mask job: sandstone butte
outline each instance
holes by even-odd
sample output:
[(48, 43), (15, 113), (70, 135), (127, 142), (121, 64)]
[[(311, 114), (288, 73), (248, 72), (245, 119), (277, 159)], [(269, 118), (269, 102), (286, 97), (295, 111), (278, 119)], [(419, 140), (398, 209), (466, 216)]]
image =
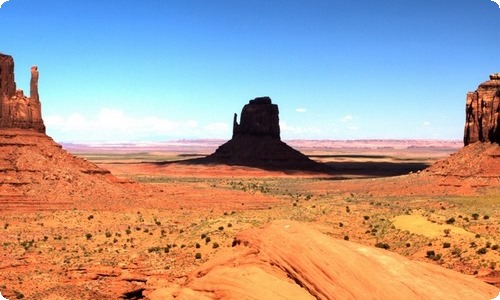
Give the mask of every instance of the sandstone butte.
[(121, 182), (107, 171), (83, 159), (67, 153), (45, 133), (45, 126), (42, 118), (41, 107), (38, 91), (39, 72), (36, 66), (31, 67), (30, 97), (25, 96), (22, 90), (17, 90), (14, 75), (14, 60), (11, 56), (0, 53), (0, 210), (18, 210), (57, 209), (72, 207), (77, 201), (91, 208), (93, 203), (83, 203), (92, 196), (97, 200), (113, 193), (124, 193), (121, 185), (116, 183)]
[(234, 115), (233, 126), (233, 134), (231, 140), (222, 145), (213, 153), (200, 161), (206, 163), (220, 163), (234, 165), (240, 165), (265, 168), (296, 169), (302, 169), (319, 170), (324, 166), (311, 160), (305, 155), (294, 149), (282, 141), (280, 137), (279, 114), (278, 105), (272, 103), (270, 97), (259, 97), (249, 101), (242, 109), (240, 123), (237, 122), (237, 114)]
[(437, 162), (425, 171), (439, 175), (461, 177), (459, 178), (472, 177), (487, 180), (499, 180), (500, 174), (500, 73), (496, 73), (489, 76), (490, 80), (484, 82), (479, 85), (476, 91), (467, 93), (466, 100), (466, 117), (464, 133), (464, 147), (456, 153), (445, 159)]
[(498, 295), (499, 289), (469, 276), (431, 264), (409, 260), (397, 254), (384, 250), (332, 238), (305, 224), (288, 220), (280, 220), (272, 222), (260, 229), (251, 229), (238, 234), (233, 243), (233, 247), (191, 273), (185, 283), (178, 286), (160, 288), (147, 295), (151, 300), (170, 299), (324, 299), (458, 299), (492, 299)]

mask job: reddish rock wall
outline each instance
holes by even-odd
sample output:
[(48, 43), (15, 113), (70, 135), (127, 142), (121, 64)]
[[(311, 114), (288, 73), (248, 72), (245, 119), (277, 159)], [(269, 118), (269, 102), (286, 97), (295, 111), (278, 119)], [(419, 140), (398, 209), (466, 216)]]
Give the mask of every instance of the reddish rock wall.
[(32, 129), (44, 133), (45, 129), (41, 113), (41, 105), (38, 93), (38, 68), (34, 65), (31, 70), (30, 97), (25, 96), (23, 90), (16, 90), (16, 85), (14, 77), (14, 61), (11, 56), (0, 53), (0, 128), (9, 128)]
[(466, 100), (466, 121), (464, 133), (464, 144), (466, 145), (477, 142), (483, 142), (500, 143), (500, 73), (490, 75), (490, 80), (480, 84), (477, 90), (473, 92), (468, 92)]

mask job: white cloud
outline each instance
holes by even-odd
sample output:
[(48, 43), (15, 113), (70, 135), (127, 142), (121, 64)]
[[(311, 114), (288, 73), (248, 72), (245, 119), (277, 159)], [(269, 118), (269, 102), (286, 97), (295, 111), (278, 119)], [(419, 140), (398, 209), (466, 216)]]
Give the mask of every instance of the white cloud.
[(428, 121), (424, 121), (426, 122), (423, 122), (423, 126), (430, 126), (431, 124), (432, 123)]
[(305, 108), (296, 108), (296, 110), (295, 111), (299, 113), (303, 113), (307, 111)]
[(500, 9), (500, 0), (491, 0), (491, 1), (496, 3), (499, 7)]
[(355, 118), (351, 115), (347, 115), (341, 118), (341, 122), (342, 122), (346, 123), (351, 121)]
[(0, 0), (0, 8), (1, 8), (3, 4), (9, 1), (10, 0)]
[(285, 138), (292, 138), (305, 137), (310, 136), (311, 138), (316, 135), (322, 132), (321, 131), (320, 129), (316, 127), (298, 127), (289, 125), (285, 122), (280, 120), (279, 124), (280, 126), (280, 130), (284, 135), (288, 136)]
[(49, 134), (59, 141), (112, 141), (163, 140), (173, 138), (224, 138), (228, 136), (229, 128), (228, 124), (219, 122), (204, 124), (200, 124), (195, 120), (172, 120), (150, 116), (139, 118), (126, 115), (123, 111), (115, 109), (103, 108), (94, 116), (88, 117), (78, 113), (74, 113), (66, 117), (57, 115), (51, 115), (44, 118)]

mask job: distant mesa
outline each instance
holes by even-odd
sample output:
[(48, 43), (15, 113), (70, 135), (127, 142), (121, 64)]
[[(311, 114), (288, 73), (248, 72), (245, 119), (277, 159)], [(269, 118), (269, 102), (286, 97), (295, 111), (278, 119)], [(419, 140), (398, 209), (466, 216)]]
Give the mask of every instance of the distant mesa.
[(270, 97), (259, 97), (249, 101), (242, 109), (240, 123), (237, 122), (237, 114), (234, 115), (232, 139), (222, 145), (212, 154), (201, 160), (204, 162), (270, 168), (297, 169), (318, 168), (321, 164), (313, 161), (303, 154), (281, 141), (280, 134), (278, 105), (272, 103)]
[(473, 92), (468, 92), (466, 100), (466, 121), (464, 133), (464, 144), (467, 145), (478, 142), (488, 143), (500, 143), (500, 73), (496, 73), (489, 76), (491, 79), (480, 84), (477, 90)]
[(14, 60), (11, 56), (0, 53), (0, 128), (8, 128), (31, 129), (44, 134), (45, 128), (41, 113), (41, 105), (38, 92), (38, 80), (39, 76), (38, 69), (35, 65), (31, 68), (30, 97), (25, 96), (23, 90), (17, 89), (14, 76)]

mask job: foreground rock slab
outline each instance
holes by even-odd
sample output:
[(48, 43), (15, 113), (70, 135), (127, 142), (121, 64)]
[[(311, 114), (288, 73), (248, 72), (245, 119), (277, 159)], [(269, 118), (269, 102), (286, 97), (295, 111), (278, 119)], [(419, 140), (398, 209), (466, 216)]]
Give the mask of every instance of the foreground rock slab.
[(175, 287), (158, 289), (147, 295), (151, 299), (388, 299), (491, 299), (498, 295), (499, 289), (472, 277), (431, 264), (413, 261), (388, 251), (340, 240), (336, 240), (304, 224), (288, 220), (273, 222), (261, 229), (252, 229), (238, 234), (234, 242), (234, 247), (201, 267), (190, 275), (185, 283)]

